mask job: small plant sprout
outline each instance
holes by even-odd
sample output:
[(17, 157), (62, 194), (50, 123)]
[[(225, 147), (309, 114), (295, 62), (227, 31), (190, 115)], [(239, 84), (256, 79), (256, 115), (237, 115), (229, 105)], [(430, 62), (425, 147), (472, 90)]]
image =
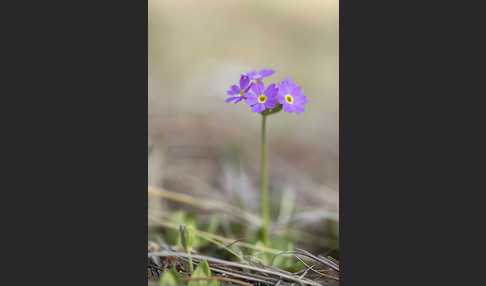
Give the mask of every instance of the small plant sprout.
[(304, 106), (308, 101), (300, 86), (296, 85), (291, 78), (286, 78), (279, 83), (271, 83), (266, 88), (263, 79), (276, 73), (271, 69), (263, 69), (259, 71), (253, 70), (245, 74), (242, 74), (240, 78), (240, 86), (233, 85), (227, 93), (233, 97), (226, 99), (226, 103), (234, 100), (236, 104), (244, 100), (245, 103), (251, 107), (251, 112), (262, 114), (261, 135), (261, 205), (263, 222), (262, 233), (264, 246), (269, 246), (269, 225), (270, 221), (269, 214), (268, 189), (267, 143), (266, 132), (266, 117), (282, 110), (288, 113), (295, 113), (298, 115), (304, 111)]
[(195, 232), (192, 226), (180, 225), (179, 227), (181, 239), (181, 243), (184, 249), (188, 254), (189, 256), (188, 261), (189, 259), (189, 264), (190, 272), (193, 273), (194, 269), (191, 256), (191, 252), (194, 246), (195, 240)]

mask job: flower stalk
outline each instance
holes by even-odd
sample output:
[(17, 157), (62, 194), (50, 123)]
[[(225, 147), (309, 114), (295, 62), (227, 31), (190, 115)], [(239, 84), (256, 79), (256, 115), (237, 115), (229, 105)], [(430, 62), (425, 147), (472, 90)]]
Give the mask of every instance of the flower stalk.
[(266, 119), (268, 115), (262, 114), (261, 142), (261, 200), (262, 204), (261, 208), (262, 210), (263, 226), (262, 230), (263, 242), (265, 246), (269, 246), (269, 229), (270, 217), (269, 210), (268, 187), (268, 176), (267, 153), (267, 147), (266, 124)]
[(283, 111), (289, 113), (295, 113), (298, 115), (304, 111), (304, 106), (308, 101), (300, 86), (296, 85), (291, 78), (286, 78), (280, 82), (270, 84), (265, 87), (263, 79), (272, 75), (276, 72), (272, 69), (263, 69), (259, 71), (253, 70), (245, 74), (241, 74), (239, 85), (232, 85), (227, 93), (230, 97), (226, 99), (226, 102), (231, 102), (238, 103), (243, 101), (251, 108), (251, 112), (262, 114), (261, 139), (261, 208), (263, 221), (262, 232), (262, 239), (265, 246), (270, 247), (269, 235), (270, 217), (268, 186), (267, 144), (266, 124), (267, 116)]

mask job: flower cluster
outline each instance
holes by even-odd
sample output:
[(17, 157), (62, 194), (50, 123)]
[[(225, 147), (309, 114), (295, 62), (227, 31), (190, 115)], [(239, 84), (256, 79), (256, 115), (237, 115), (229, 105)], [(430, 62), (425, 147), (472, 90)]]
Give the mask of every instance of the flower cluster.
[(251, 111), (266, 114), (270, 114), (282, 110), (289, 113), (295, 112), (298, 116), (304, 110), (304, 106), (308, 101), (300, 86), (296, 85), (291, 78), (287, 78), (279, 83), (272, 83), (265, 87), (263, 79), (272, 75), (276, 72), (271, 69), (263, 69), (260, 71), (253, 70), (245, 74), (241, 74), (239, 85), (232, 85), (230, 89), (226, 93), (231, 96), (225, 101), (237, 103), (243, 101), (251, 107)]

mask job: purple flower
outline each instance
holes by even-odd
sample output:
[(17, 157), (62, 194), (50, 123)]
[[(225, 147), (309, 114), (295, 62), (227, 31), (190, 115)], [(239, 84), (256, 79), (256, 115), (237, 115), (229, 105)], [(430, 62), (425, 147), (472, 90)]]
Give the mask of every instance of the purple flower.
[(274, 83), (270, 85), (265, 89), (264, 83), (260, 82), (252, 84), (251, 91), (247, 94), (247, 98), (245, 102), (252, 107), (251, 112), (261, 112), (268, 108), (270, 109), (275, 108), (275, 104), (277, 100), (276, 98), (278, 91)]
[(239, 87), (236, 85), (232, 85), (230, 90), (226, 91), (228, 95), (234, 95), (239, 94), (236, 96), (234, 96), (227, 98), (225, 102), (230, 102), (234, 100), (235, 100), (235, 104), (243, 100), (247, 95), (247, 93), (251, 86), (249, 77), (245, 75), (242, 75), (240, 79), (239, 86)]
[(271, 69), (263, 69), (259, 72), (258, 72), (255, 70), (253, 70), (249, 72), (246, 74), (249, 78), (251, 80), (261, 80), (265, 77), (266, 77), (270, 76), (275, 73), (275, 71)]
[(276, 97), (279, 103), (283, 104), (283, 111), (290, 113), (295, 112), (298, 116), (304, 109), (303, 105), (309, 101), (302, 91), (300, 86), (298, 86), (293, 82), (291, 78), (287, 78), (281, 82), (278, 87), (278, 94)]

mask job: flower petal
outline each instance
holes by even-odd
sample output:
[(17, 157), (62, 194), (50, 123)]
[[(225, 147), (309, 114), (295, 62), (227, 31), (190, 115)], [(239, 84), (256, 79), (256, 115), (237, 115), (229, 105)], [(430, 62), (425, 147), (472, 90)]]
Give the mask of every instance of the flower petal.
[(308, 102), (308, 98), (304, 95), (300, 96), (294, 96), (294, 103), (298, 105), (303, 105), (307, 103)]
[(291, 104), (285, 103), (283, 106), (283, 110), (286, 112), (291, 113), (293, 112), (293, 108)]
[(248, 85), (250, 81), (249, 77), (245, 75), (242, 75), (240, 79), (240, 83), (239, 81), (240, 86), (240, 90), (241, 90), (245, 89)]
[(257, 99), (258, 96), (255, 94), (251, 92), (249, 92), (244, 95), (249, 98), (253, 98)]
[(306, 95), (303, 93), (305, 92), (303, 92), (301, 87), (299, 85), (298, 91), (297, 89), (295, 95), (297, 96), (301, 96), (301, 97)]
[(236, 97), (230, 97), (225, 100), (225, 102), (230, 102), (234, 100), (240, 98), (238, 96)]
[(290, 90), (287, 82), (283, 81), (282, 82), (279, 86), (278, 93), (284, 96), (290, 93)]
[(289, 86), (291, 89), (291, 94), (294, 95), (300, 95), (301, 91), (301, 87), (297, 85), (293, 85), (295, 86)]
[(295, 84), (292, 79), (293, 78), (288, 77), (286, 78), (281, 82), (287, 83), (286, 84), (290, 87), (296, 86), (295, 85)]
[(252, 108), (251, 111), (254, 112), (261, 112), (265, 110), (265, 105), (261, 103), (257, 103), (259, 104), (255, 104)]
[(304, 109), (302, 106), (294, 105), (293, 108), (296, 114), (298, 115), (305, 110)]
[(276, 108), (275, 107), (275, 102), (269, 101), (268, 100), (265, 102), (265, 106), (270, 109)]
[(251, 80), (255, 79), (255, 76), (259, 75), (257, 74), (259, 73), (255, 70), (253, 70), (251, 71), (246, 74), (249, 78)]
[(240, 92), (240, 90), (237, 85), (232, 85), (230, 90), (227, 91), (227, 94), (230, 95), (236, 94)]
[(275, 97), (277, 95), (278, 91), (278, 90), (275, 86), (275, 84), (270, 84), (272, 85), (269, 85), (265, 91), (265, 95), (268, 97)]
[(251, 88), (255, 95), (256, 94), (258, 96), (262, 94), (263, 94), (264, 90), (264, 86), (263, 82), (256, 82), (258, 83), (254, 83)]
[(277, 102), (277, 97), (275, 96), (268, 96), (267, 98), (267, 102), (269, 102), (273, 104)]
[(271, 69), (262, 69), (259, 74), (263, 77), (267, 77), (270, 76), (275, 73), (275, 71)]
[(240, 92), (240, 88), (236, 85), (232, 85), (231, 88), (231, 92), (232, 90), (233, 94), (238, 94)]
[(248, 92), (253, 85), (255, 83), (251, 82), (250, 83), (248, 86), (247, 88), (246, 86), (245, 93)]
[(279, 93), (276, 97), (276, 98), (280, 104), (285, 104), (286, 100), (285, 101), (285, 97), (284, 95)]
[(253, 105), (257, 103), (258, 103), (257, 97), (251, 94), (251, 95), (250, 97), (250, 93), (249, 93), (246, 100), (245, 99), (245, 103), (249, 105)]

